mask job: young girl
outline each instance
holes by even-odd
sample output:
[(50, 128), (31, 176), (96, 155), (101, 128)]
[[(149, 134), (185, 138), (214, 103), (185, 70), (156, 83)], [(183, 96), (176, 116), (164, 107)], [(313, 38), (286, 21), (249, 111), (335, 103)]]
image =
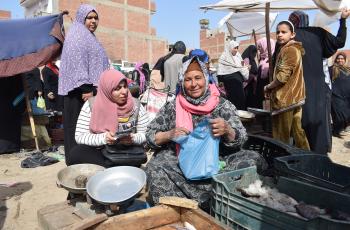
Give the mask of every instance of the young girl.
[(273, 81), (264, 87), (265, 94), (270, 96), (272, 109), (272, 125), (273, 137), (286, 143), (289, 143), (290, 137), (292, 136), (297, 147), (308, 150), (310, 149), (309, 144), (304, 131), (301, 126), (302, 106), (305, 102), (305, 88), (303, 76), (302, 55), (305, 53), (301, 43), (293, 40), (295, 36), (294, 28), (292, 23), (288, 21), (281, 21), (277, 26), (277, 46), (274, 55), (274, 72)]

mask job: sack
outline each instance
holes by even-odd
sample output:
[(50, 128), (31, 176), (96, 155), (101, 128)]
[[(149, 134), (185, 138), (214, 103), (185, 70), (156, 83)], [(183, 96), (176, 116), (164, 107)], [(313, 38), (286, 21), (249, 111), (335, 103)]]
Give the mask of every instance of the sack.
[(142, 146), (136, 146), (134, 145), (128, 146), (120, 144), (115, 144), (117, 145), (105, 145), (105, 147), (102, 151), (102, 154), (113, 163), (113, 165), (134, 166), (139, 166), (142, 164), (147, 162), (147, 156)]
[(208, 118), (204, 120), (205, 121), (200, 122), (193, 132), (186, 136), (181, 137), (175, 140), (176, 143), (180, 144), (179, 162), (179, 166), (183, 173), (186, 178), (190, 180), (198, 180), (210, 178), (214, 175), (218, 173), (219, 169), (219, 146), (220, 138), (213, 137)]
[(41, 96), (39, 96), (37, 100), (37, 107), (42, 109), (45, 110), (46, 110), (45, 101), (43, 97)]

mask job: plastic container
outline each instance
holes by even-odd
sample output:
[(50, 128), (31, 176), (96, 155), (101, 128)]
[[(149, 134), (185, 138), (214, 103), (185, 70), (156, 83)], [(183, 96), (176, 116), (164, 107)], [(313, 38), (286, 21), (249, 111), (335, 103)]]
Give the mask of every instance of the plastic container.
[[(248, 150), (252, 150), (257, 152), (261, 154), (265, 159), (271, 168), (272, 167), (273, 167), (274, 162), (274, 158), (278, 157), (291, 155), (291, 149), (295, 148), (291, 146), (279, 141), (265, 136), (253, 135), (248, 135), (248, 140), (243, 144), (242, 148)], [(292, 153), (297, 153), (296, 151)]]
[[(259, 176), (256, 172), (256, 167), (251, 167), (217, 175), (213, 177), (213, 189), (214, 195), (211, 210), (213, 216), (223, 223), (234, 229), (245, 229), (274, 230), (278, 229), (291, 230), (299, 230), (303, 229), (314, 230), (336, 230), (350, 229), (350, 222), (331, 219), (323, 217), (318, 217), (314, 219), (310, 220), (294, 215), (276, 210), (250, 200), (242, 196), (236, 189), (238, 187), (246, 187), (257, 179), (261, 179), (265, 183), (265, 178)], [(281, 193), (285, 193), (298, 201), (303, 201), (308, 204), (315, 205), (332, 209), (336, 209), (340, 211), (349, 212), (350, 208), (350, 196), (302, 182), (288, 178), (283, 177), (279, 177), (276, 184), (267, 184), (271, 187), (276, 187)]]
[(340, 192), (350, 193), (350, 168), (348, 167), (333, 163), (327, 156), (316, 154), (301, 154), (299, 155), (293, 155), (276, 158), (274, 164), (277, 170), (278, 174), (316, 185), (333, 190)]

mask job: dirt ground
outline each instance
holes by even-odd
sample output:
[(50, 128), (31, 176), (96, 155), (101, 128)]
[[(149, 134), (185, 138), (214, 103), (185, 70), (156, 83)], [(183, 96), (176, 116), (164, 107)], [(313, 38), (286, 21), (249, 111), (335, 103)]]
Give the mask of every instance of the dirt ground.
[[(66, 200), (67, 192), (63, 189), (57, 188), (56, 183), (56, 176), (58, 171), (65, 167), (65, 163), (61, 162), (48, 166), (31, 169), (24, 169), (20, 167), (20, 163), (26, 156), (22, 153), (17, 154), (0, 155), (0, 229), (12, 230), (13, 229), (40, 229), (37, 220), (37, 211), (42, 208), (50, 204), (58, 203)], [(333, 136), (333, 150), (330, 156), (333, 161), (346, 166), (350, 167), (350, 134), (348, 134), (341, 139)], [(3, 186), (2, 183), (11, 183), (17, 181), (17, 185), (10, 187)]]

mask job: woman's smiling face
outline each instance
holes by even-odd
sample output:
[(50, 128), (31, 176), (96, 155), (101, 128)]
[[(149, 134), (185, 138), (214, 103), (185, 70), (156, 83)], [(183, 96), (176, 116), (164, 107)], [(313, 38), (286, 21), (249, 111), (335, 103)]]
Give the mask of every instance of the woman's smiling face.
[(186, 72), (184, 78), (184, 88), (186, 95), (187, 95), (195, 99), (200, 97), (204, 94), (206, 85), (206, 81), (203, 72), (198, 70), (191, 70), (193, 71)]

